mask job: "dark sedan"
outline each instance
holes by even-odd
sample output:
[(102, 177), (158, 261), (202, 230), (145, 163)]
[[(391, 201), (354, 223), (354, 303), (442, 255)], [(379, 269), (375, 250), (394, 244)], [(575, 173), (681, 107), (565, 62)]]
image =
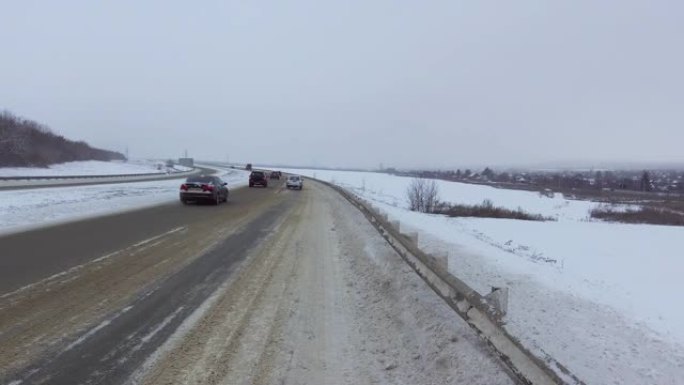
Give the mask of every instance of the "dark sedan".
[(215, 205), (219, 205), (222, 202), (226, 202), (229, 194), (227, 184), (219, 178), (214, 176), (190, 176), (180, 187), (180, 200), (184, 205), (190, 201), (208, 201)]

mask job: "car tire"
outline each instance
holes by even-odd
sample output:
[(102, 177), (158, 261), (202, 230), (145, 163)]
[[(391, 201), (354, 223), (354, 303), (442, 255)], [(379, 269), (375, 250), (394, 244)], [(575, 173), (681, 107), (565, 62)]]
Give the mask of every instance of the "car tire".
[(220, 195), (218, 192), (213, 199), (213, 205), (217, 206), (220, 205), (221, 202)]
[(188, 203), (186, 199), (181, 198), (180, 200), (183, 205), (187, 205)]

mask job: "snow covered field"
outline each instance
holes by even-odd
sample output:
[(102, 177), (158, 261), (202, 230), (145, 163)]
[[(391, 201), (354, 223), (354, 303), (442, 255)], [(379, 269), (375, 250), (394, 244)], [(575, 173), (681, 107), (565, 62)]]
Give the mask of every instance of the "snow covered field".
[(508, 286), (511, 291), (507, 328), (533, 350), (551, 355), (589, 384), (680, 384), (684, 374), (684, 313), (679, 298), (684, 290), (684, 228), (648, 225), (632, 225), (597, 222), (589, 219), (589, 210), (597, 204), (591, 202), (567, 200), (558, 194), (552, 198), (542, 196), (537, 193), (442, 181), (438, 181), (441, 201), (475, 204), (489, 198), (496, 205), (557, 218), (557, 222), (532, 222), (501, 219), (455, 218), (411, 212), (406, 207), (405, 191), (411, 179), (376, 173), (292, 169), (284, 171), (332, 182), (353, 191), (401, 222), (403, 228), (420, 231), (420, 246), (428, 252), (448, 253), (450, 270), (483, 294), (492, 286)]
[[(7, 233), (50, 224), (82, 218), (135, 209), (178, 200), (178, 189), (183, 178), (160, 181), (125, 183), (71, 187), (60, 187), (18, 190), (0, 191), (0, 233)], [(248, 172), (240, 170), (222, 169), (217, 175), (227, 182), (229, 189), (248, 185)]]
[[(85, 161), (69, 162), (60, 164), (52, 165), (47, 168), (26, 168), (22, 167), (4, 168), (0, 168), (0, 177), (11, 177), (22, 176), (37, 177), (44, 176), (48, 177), (84, 175), (84, 176), (95, 175), (116, 175), (137, 174), (166, 173), (167, 169), (164, 166), (161, 170), (156, 167), (158, 162), (141, 160), (139, 161), (123, 162), (111, 161), (113, 162), (97, 161)], [(186, 171), (190, 169), (182, 166), (176, 166), (169, 171)]]

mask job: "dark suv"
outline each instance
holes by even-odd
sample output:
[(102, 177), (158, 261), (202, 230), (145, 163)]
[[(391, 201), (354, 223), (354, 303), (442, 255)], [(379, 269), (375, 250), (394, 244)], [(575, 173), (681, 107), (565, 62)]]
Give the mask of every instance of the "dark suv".
[(180, 199), (183, 204), (185, 204), (190, 201), (208, 201), (218, 206), (222, 202), (226, 202), (229, 194), (227, 184), (219, 178), (214, 176), (205, 176), (190, 176), (180, 187)]
[(268, 182), (265, 173), (261, 171), (252, 171), (249, 177), (249, 187), (253, 187), (257, 185), (264, 186), (262, 187), (266, 187), (268, 186)]

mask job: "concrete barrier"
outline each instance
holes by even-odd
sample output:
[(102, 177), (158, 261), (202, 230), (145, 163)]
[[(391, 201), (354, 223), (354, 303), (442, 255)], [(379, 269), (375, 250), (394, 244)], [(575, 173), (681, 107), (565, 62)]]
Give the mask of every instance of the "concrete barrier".
[(507, 314), (508, 306), (509, 289), (504, 287), (492, 287), (491, 292), (485, 296), (485, 299), (499, 310), (503, 317)]
[(436, 261), (438, 266), (442, 269), (447, 272), (449, 271), (448, 264), (448, 253), (446, 252), (443, 254), (439, 254), (435, 256)]
[(410, 232), (405, 234), (406, 237), (413, 245), (418, 246), (419, 235), (418, 232)]

